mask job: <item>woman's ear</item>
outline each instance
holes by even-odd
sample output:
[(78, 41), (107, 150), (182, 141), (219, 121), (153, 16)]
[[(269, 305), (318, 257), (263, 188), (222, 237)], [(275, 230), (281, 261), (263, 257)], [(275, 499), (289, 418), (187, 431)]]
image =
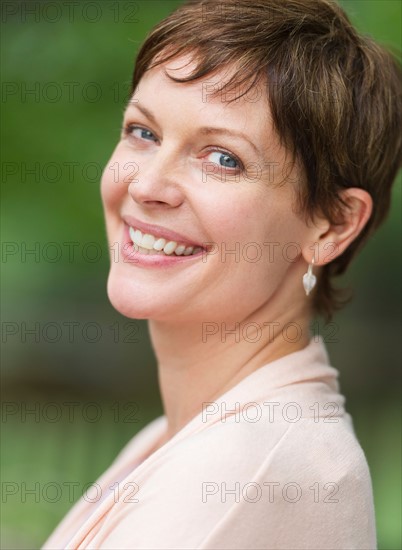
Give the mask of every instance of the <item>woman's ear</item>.
[(372, 198), (368, 192), (359, 188), (348, 188), (341, 191), (340, 196), (345, 204), (342, 206), (341, 215), (342, 220), (337, 224), (330, 224), (328, 220), (320, 219), (314, 226), (312, 233), (312, 241), (301, 251), (307, 263), (310, 263), (314, 257), (314, 264), (318, 266), (327, 264), (343, 253), (347, 248), (358, 236), (361, 232), (371, 216), (373, 205)]

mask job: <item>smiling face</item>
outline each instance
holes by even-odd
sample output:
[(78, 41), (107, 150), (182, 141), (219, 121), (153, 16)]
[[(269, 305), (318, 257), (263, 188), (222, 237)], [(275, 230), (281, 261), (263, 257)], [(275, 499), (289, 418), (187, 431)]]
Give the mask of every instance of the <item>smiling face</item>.
[(180, 58), (146, 72), (125, 112), (122, 136), (103, 174), (101, 188), (109, 245), (111, 249), (111, 267), (108, 282), (109, 299), (115, 308), (129, 318), (144, 318), (176, 322), (213, 321), (241, 322), (258, 309), (268, 307), (274, 298), (276, 307), (285, 308), (299, 299), (304, 304), (301, 275), (307, 266), (299, 251), (306, 243), (308, 231), (304, 221), (295, 212), (295, 170), (290, 180), (287, 164), (289, 160), (273, 129), (264, 88), (258, 95), (254, 91), (230, 104), (220, 93), (214, 97), (208, 92), (226, 79), (228, 73), (220, 72), (201, 81), (176, 83), (163, 73), (165, 67), (172, 76), (184, 77), (191, 68), (186, 58)]

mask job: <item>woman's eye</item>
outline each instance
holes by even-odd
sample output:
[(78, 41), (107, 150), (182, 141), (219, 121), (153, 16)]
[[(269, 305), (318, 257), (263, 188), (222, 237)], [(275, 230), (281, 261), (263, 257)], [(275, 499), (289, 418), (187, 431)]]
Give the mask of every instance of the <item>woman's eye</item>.
[(141, 127), (131, 125), (127, 125), (125, 129), (125, 133), (138, 139), (142, 139), (150, 141), (158, 141), (154, 134), (151, 131)]
[(207, 156), (211, 159), (211, 161), (217, 164), (223, 168), (236, 169), (240, 169), (241, 165), (240, 161), (234, 156), (230, 154), (223, 152), (216, 151), (211, 153)]

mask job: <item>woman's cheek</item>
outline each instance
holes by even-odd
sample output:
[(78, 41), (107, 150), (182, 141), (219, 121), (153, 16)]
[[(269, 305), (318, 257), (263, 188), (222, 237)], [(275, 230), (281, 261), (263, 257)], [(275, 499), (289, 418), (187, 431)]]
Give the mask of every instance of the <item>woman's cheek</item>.
[(123, 194), (126, 193), (130, 180), (130, 174), (135, 174), (136, 164), (132, 162), (130, 163), (125, 160), (124, 156), (114, 153), (105, 167), (102, 175), (101, 184), (101, 193), (102, 199), (105, 205), (109, 205), (121, 200)]

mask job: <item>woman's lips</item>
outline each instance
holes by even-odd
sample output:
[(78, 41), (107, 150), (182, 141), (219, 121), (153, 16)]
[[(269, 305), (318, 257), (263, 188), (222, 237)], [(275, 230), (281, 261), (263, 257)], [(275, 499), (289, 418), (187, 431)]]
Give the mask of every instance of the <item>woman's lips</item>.
[(127, 214), (123, 214), (122, 217), (123, 220), (128, 226), (140, 231), (144, 234), (148, 234), (155, 235), (156, 237), (165, 239), (167, 241), (173, 241), (189, 246), (204, 248), (202, 245), (195, 240), (192, 240), (187, 237), (169, 229), (156, 225), (143, 222), (137, 219), (132, 216)]
[(172, 266), (191, 261), (196, 259), (200, 259), (206, 251), (202, 249), (195, 254), (185, 256), (158, 254), (156, 249), (154, 255), (152, 252), (149, 254), (141, 254), (135, 247), (138, 245), (134, 245), (130, 236), (129, 227), (125, 222), (124, 226), (120, 250), (123, 262), (146, 267), (165, 267)]
[(139, 230), (129, 226), (129, 234), (135, 249), (144, 254), (160, 254), (181, 256), (182, 255), (186, 256), (194, 254), (202, 250), (202, 248), (191, 245), (187, 246), (181, 242), (173, 241), (147, 233), (143, 233)]

